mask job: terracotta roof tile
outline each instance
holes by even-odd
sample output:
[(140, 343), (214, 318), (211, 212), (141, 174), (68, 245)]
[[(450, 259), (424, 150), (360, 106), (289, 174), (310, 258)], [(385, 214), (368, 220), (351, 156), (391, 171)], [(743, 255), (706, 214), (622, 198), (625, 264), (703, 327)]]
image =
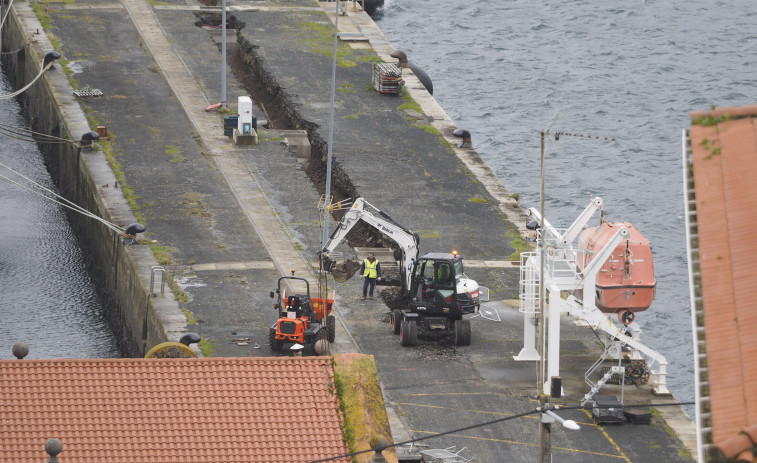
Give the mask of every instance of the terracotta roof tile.
[(754, 308), (757, 292), (752, 270), (757, 256), (757, 240), (753, 239), (753, 232), (757, 227), (757, 132), (753, 119), (757, 113), (757, 105), (741, 108), (723, 108), (712, 111), (691, 113), (693, 124), (690, 133), (694, 177), (702, 295), (713, 441), (717, 447), (713, 453), (733, 459), (752, 441), (740, 431), (757, 422), (757, 366), (752, 360), (757, 357), (757, 312)]
[(45, 440), (55, 437), (63, 443), (60, 461), (83, 462), (105, 461), (120, 462), (147, 461), (157, 463), (196, 460), (206, 463), (297, 462), (348, 453), (341, 431), (341, 418), (333, 385), (333, 370), (329, 357), (309, 358), (127, 359), (61, 360), (0, 360), (0, 443), (0, 462), (43, 461)]

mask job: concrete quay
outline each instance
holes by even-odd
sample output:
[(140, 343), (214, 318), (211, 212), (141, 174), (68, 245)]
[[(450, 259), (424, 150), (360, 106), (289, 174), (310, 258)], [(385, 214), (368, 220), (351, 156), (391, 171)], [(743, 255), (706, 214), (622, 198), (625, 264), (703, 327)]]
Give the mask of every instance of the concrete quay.
[[(230, 107), (240, 95), (253, 95), (260, 118), (271, 121), (271, 128), (260, 128), (258, 145), (238, 146), (223, 134), (223, 117), (204, 108), (220, 100), (221, 58), (217, 32), (196, 26), (219, 11), (180, 1), (151, 4), (142, 0), (86, 0), (81, 2), (44, 4), (48, 33), (55, 37), (75, 85), (100, 89), (104, 96), (80, 101), (92, 124), (108, 126), (107, 140), (147, 228), (144, 240), (157, 240), (156, 251), (186, 297), (175, 302), (188, 316), (187, 323), (173, 318), (167, 332), (195, 331), (202, 335), (212, 356), (269, 356), (267, 330), (276, 315), (269, 294), (279, 277), (291, 273), (310, 278), (322, 235), (317, 205), (323, 186), (323, 158), (328, 137), (331, 78), (331, 34), (335, 4), (305, 1), (229, 2), (229, 15), (243, 27), (231, 36), (227, 93)], [(523, 317), (510, 301), (518, 295), (518, 269), (508, 264), (525, 220), (519, 206), (473, 150), (455, 149), (454, 124), (414, 77), (407, 75), (405, 89), (417, 106), (403, 98), (378, 94), (371, 88), (371, 64), (376, 56), (388, 62), (393, 47), (367, 15), (348, 6), (338, 25), (352, 45), (340, 44), (334, 129), (335, 193), (339, 198), (363, 196), (421, 235), (421, 251), (458, 249), (469, 264), (465, 273), (493, 291), (490, 306), (500, 314), (501, 323), (473, 317), (472, 345), (459, 348), (448, 342), (422, 341), (416, 348), (402, 348), (390, 329), (386, 308), (381, 301), (359, 301), (359, 280), (328, 286), (337, 291), (338, 332), (333, 352), (364, 352), (375, 356), (392, 422), (395, 441), (405, 441), (535, 409), (536, 364), (511, 360), (522, 346)], [(583, 426), (580, 432), (553, 431), (553, 453), (557, 462), (692, 461), (693, 426), (679, 407), (659, 407), (651, 425), (597, 426), (583, 410), (566, 410), (563, 415)], [(424, 441), (433, 448), (466, 447), (463, 455), (481, 462), (534, 461), (538, 452), (538, 422), (533, 415)], [(587, 389), (582, 374), (601, 353), (593, 332), (563, 319), (562, 366), (565, 405), (577, 404)], [(311, 156), (299, 160), (285, 143), (292, 130), (307, 130)], [(654, 398), (646, 387), (625, 386), (626, 404), (669, 403), (672, 397)], [(620, 394), (619, 386), (607, 386), (602, 393)], [(20, 14), (33, 14), (27, 6), (16, 6)], [(348, 246), (341, 246), (345, 257), (355, 254)], [(380, 239), (361, 246), (381, 246)]]

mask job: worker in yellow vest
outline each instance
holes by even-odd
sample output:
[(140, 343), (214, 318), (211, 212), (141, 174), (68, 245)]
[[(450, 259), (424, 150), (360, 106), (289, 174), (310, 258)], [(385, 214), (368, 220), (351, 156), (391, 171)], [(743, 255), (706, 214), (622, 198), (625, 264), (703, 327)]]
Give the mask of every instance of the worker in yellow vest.
[(365, 300), (367, 295), (372, 301), (374, 298), (374, 290), (376, 282), (381, 280), (381, 269), (380, 264), (371, 251), (363, 262), (360, 269), (359, 273), (364, 280), (363, 289), (361, 300)]

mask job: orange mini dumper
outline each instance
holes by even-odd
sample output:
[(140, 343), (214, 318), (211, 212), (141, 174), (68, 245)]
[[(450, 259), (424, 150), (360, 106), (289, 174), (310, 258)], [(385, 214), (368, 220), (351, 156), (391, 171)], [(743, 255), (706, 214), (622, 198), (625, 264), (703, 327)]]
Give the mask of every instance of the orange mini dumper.
[[(315, 345), (319, 340), (324, 339), (330, 343), (334, 343), (336, 325), (334, 316), (330, 314), (333, 307), (335, 293), (333, 290), (328, 298), (311, 298), (309, 283), (306, 279), (292, 276), (285, 276), (278, 279), (277, 290), (270, 292), (270, 297), (278, 299), (274, 306), (278, 313), (278, 319), (269, 329), (269, 344), (272, 351), (279, 352), (283, 350), (285, 344), (301, 344), (308, 351), (315, 351)], [(306, 293), (287, 295), (287, 289), (281, 287), (284, 280), (305, 282)]]

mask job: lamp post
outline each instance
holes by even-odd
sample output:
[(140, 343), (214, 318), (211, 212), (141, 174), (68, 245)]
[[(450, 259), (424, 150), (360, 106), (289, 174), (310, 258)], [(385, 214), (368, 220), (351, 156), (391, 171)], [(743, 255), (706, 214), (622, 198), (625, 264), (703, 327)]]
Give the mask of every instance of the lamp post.
[[(580, 426), (575, 421), (564, 419), (552, 411), (552, 407), (546, 400), (546, 395), (542, 394), (540, 397), (540, 407), (538, 408), (542, 413), (540, 423), (540, 448), (539, 463), (551, 463), (552, 459), (551, 452), (551, 436), (552, 430), (551, 425), (556, 421), (561, 423), (563, 427), (569, 430), (580, 430)], [(555, 405), (554, 409), (558, 409)]]
[(337, 56), (338, 34), (339, 0), (337, 0), (335, 14), (335, 26), (333, 52), (332, 75), (331, 97), (330, 104), (330, 118), (327, 149), (327, 167), (324, 199), (323, 220), (323, 226), (322, 247), (325, 247), (329, 237), (329, 224), (328, 226), (329, 213), (328, 209), (331, 202), (331, 183), (333, 135), (335, 104), (336, 68)]
[(221, 102), (223, 109), (227, 106), (226, 83), (226, 52), (227, 54), (226, 45), (226, 0), (222, 0), (222, 45), (221, 49), (222, 55), (221, 78)]

